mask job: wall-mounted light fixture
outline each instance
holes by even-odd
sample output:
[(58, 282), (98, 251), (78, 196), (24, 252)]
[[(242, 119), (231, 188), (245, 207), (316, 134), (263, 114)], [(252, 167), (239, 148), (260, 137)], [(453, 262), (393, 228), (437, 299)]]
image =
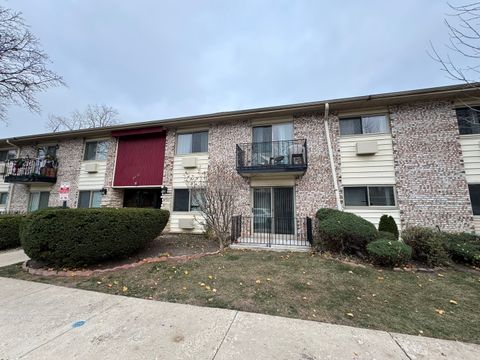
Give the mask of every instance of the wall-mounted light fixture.
[(164, 185), (161, 189), (162, 196), (163, 195), (164, 195), (168, 193), (168, 188), (165, 186)]
[(107, 193), (107, 188), (102, 188), (101, 191), (102, 195), (106, 195)]

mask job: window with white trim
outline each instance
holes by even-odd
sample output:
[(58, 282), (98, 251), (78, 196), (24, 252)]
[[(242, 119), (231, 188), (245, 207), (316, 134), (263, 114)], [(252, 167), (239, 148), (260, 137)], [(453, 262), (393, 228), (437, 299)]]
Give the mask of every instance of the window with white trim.
[(456, 113), (459, 130), (460, 135), (479, 134), (480, 132), (480, 107), (470, 107), (456, 108)]
[(344, 136), (347, 135), (374, 134), (381, 134), (390, 132), (388, 119), (386, 115), (369, 115), (367, 116), (363, 116), (343, 118), (339, 120), (340, 126), (340, 135)]
[(363, 207), (385, 206), (390, 207), (396, 206), (395, 194), (393, 186), (350, 186), (348, 187), (344, 187), (344, 202), (345, 206), (350, 206), (354, 207), (358, 206)]
[(0, 205), (6, 205), (8, 197), (8, 192), (0, 192)]
[(79, 194), (79, 198), (77, 207), (80, 208), (100, 208), (101, 206), (102, 195), (102, 191), (80, 191)]
[(14, 149), (11, 149), (7, 150), (0, 150), (0, 162), (4, 162), (8, 160), (16, 158), (16, 150)]
[(201, 204), (203, 200), (203, 195), (202, 190), (195, 190), (193, 191), (189, 189), (175, 189), (174, 192), (173, 211), (180, 212), (199, 211)]
[(208, 131), (200, 131), (202, 132), (183, 133), (177, 134), (177, 152), (176, 150), (177, 155), (187, 154), (194, 153), (201, 153), (208, 152)]
[(107, 159), (108, 147), (107, 142), (105, 141), (88, 141), (85, 145), (84, 159), (85, 161), (92, 160), (103, 161)]
[(46, 192), (34, 192), (30, 193), (30, 195), (28, 211), (31, 212), (41, 209), (47, 208), (48, 207), (49, 197), (50, 193), (45, 191)]

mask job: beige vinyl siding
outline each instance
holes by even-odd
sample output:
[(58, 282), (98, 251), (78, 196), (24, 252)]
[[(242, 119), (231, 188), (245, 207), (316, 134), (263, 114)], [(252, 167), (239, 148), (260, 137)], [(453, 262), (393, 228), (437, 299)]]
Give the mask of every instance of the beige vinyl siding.
[(463, 155), (466, 177), (468, 183), (480, 183), (480, 133), (475, 135), (466, 135), (460, 136), (460, 143)]
[(378, 228), (379, 221), (381, 216), (386, 214), (392, 216), (396, 223), (398, 228), (400, 229), (400, 210), (396, 209), (376, 209), (371, 207), (363, 209), (355, 208), (346, 208), (345, 211), (355, 214), (367, 220), (372, 223)]
[[(172, 185), (173, 186), (172, 193), (176, 189), (184, 189), (188, 187), (186, 181), (186, 174), (196, 174), (207, 171), (208, 165), (208, 154), (200, 153), (194, 154), (178, 155), (174, 157)], [(192, 233), (202, 233), (204, 230), (201, 221), (201, 215), (197, 212), (173, 212), (173, 197), (172, 197), (170, 206), (171, 214), (169, 224), (170, 222), (170, 232), (177, 233), (185, 232)], [(179, 226), (179, 219), (194, 219), (194, 230), (181, 229)], [(184, 168), (183, 163), (183, 158), (196, 158), (196, 168)]]
[[(395, 185), (394, 161), (392, 139), (390, 134), (379, 134), (377, 135), (364, 135), (340, 137), (339, 143), (340, 145), (341, 165), (342, 185)], [(373, 155), (364, 155), (360, 156), (356, 154), (356, 146), (357, 142), (377, 141), (378, 152)]]
[(480, 216), (474, 216), (474, 224), (475, 232), (478, 234), (480, 234)]
[[(99, 190), (104, 187), (106, 170), (106, 161), (95, 161), (82, 161), (80, 169), (78, 188), (80, 190)], [(97, 172), (93, 173), (90, 173), (85, 170), (86, 164), (97, 163)]]

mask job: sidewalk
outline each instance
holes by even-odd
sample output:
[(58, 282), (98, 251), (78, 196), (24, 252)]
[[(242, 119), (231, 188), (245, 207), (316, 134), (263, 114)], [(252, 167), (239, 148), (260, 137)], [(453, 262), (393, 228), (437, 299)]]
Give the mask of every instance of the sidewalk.
[(13, 279), (0, 278), (0, 359), (213, 359), (450, 359), (478, 359), (480, 346), (449, 341), (307, 321), (227, 310), (152, 301), (105, 294)]

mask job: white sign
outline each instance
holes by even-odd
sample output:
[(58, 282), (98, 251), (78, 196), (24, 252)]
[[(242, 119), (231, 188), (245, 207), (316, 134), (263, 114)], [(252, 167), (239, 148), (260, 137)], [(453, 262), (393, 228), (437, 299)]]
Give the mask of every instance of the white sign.
[(67, 201), (69, 200), (70, 188), (70, 182), (62, 182), (59, 191), (60, 201)]

